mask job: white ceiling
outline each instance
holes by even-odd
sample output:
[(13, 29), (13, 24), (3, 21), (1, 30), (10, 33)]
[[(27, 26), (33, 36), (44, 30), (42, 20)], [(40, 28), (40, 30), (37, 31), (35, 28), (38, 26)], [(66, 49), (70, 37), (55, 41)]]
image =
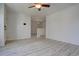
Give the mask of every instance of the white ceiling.
[(6, 6), (8, 11), (13, 11), (21, 13), (23, 13), (29, 16), (36, 15), (41, 15), (39, 14), (45, 15), (49, 15), (58, 11), (62, 10), (71, 6), (76, 5), (76, 2), (75, 4), (73, 3), (50, 3), (50, 7), (49, 8), (45, 8), (40, 11), (39, 11), (35, 8), (27, 8), (33, 4), (29, 3), (7, 3)]

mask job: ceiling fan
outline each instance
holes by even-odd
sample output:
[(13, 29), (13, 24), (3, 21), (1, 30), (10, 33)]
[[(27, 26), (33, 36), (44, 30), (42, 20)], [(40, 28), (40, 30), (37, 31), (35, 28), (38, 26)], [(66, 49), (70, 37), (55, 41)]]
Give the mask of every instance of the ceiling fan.
[(27, 8), (37, 8), (39, 12), (40, 10), (41, 12), (41, 8), (46, 8), (51, 6), (48, 4), (36, 3), (35, 3), (31, 6)]

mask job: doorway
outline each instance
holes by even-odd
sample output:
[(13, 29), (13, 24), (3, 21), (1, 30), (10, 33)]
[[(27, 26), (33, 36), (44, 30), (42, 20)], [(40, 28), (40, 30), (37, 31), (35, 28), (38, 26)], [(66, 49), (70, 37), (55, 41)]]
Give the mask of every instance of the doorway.
[(46, 26), (46, 20), (45, 16), (42, 16), (38, 17), (31, 17), (31, 37), (34, 37), (38, 38), (42, 37), (45, 38)]

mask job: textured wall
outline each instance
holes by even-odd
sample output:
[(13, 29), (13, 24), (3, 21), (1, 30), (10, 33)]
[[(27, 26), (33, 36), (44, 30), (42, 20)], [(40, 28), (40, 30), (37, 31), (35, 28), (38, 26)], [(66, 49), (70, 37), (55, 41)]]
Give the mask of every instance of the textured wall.
[(76, 6), (73, 6), (64, 10), (57, 12), (47, 17), (46, 24), (46, 36), (47, 38), (57, 40), (66, 42), (79, 45), (79, 5), (74, 5)]
[[(21, 39), (30, 38), (31, 36), (31, 21), (30, 17), (28, 17), (24, 14), (12, 12), (9, 12), (7, 18), (7, 26), (8, 24), (7, 29), (8, 33), (7, 31), (8, 37), (10, 40), (13, 39), (11, 40), (16, 39)], [(26, 25), (23, 24), (26, 23)]]

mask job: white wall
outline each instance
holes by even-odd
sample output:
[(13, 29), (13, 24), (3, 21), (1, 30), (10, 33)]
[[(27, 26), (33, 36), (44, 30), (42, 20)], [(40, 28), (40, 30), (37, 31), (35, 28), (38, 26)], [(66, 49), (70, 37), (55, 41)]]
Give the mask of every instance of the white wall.
[[(22, 39), (29, 38), (31, 37), (31, 21), (30, 17), (27, 17), (26, 15), (18, 13), (12, 12), (8, 12), (7, 16), (8, 14), (7, 19), (7, 29), (8, 33), (7, 31), (8, 35), (8, 40)], [(24, 26), (23, 23), (27, 23), (28, 24)]]
[(16, 37), (17, 33), (16, 35), (17, 31), (16, 32), (17, 28), (17, 14), (7, 12), (7, 36), (8, 40), (11, 39), (9, 40), (13, 39), (11, 40), (18, 38)]
[(79, 4), (77, 5), (76, 5), (61, 11), (59, 11), (47, 17), (46, 24), (46, 36), (47, 38), (56, 40), (70, 43), (74, 44), (79, 45)]
[(4, 37), (4, 4), (0, 4), (0, 46), (4, 46), (5, 42)]
[[(17, 24), (17, 37), (18, 39), (31, 38), (31, 21), (30, 17), (25, 16), (27, 15), (20, 14), (18, 15)], [(23, 24), (26, 23), (26, 25)]]

